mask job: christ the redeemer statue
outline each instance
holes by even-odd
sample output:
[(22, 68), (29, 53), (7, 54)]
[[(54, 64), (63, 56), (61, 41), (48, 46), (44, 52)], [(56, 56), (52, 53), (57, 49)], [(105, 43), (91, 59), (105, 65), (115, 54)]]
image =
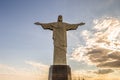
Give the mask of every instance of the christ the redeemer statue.
[(53, 31), (53, 35), (54, 45), (54, 57), (53, 64), (56, 65), (66, 65), (67, 64), (66, 60), (67, 46), (67, 39), (66, 32), (69, 30), (76, 30), (78, 27), (79, 26), (86, 24), (82, 22), (78, 24), (70, 24), (63, 22), (62, 21), (62, 15), (59, 15), (58, 17), (58, 21), (57, 22), (49, 23), (41, 23), (37, 22), (34, 24), (39, 25), (41, 25), (44, 29), (48, 29)]

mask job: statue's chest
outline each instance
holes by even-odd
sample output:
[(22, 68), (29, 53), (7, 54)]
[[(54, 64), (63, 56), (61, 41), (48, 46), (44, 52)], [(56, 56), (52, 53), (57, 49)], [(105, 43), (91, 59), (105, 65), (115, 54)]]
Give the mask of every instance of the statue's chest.
[(55, 29), (60, 30), (65, 30), (65, 25), (61, 23), (58, 23), (55, 27)]

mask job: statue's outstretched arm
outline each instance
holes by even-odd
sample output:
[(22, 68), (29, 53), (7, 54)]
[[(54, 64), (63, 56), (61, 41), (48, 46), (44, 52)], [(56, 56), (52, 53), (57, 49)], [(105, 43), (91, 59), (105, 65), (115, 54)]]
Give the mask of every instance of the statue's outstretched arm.
[(50, 25), (53, 23), (45, 23), (35, 22), (34, 24), (38, 25), (42, 25), (40, 26), (44, 29), (47, 29), (52, 30), (54, 28)]
[(66, 30), (75, 30), (79, 27), (77, 26), (81, 26), (85, 24), (86, 23), (80, 22), (82, 23), (74, 24), (68, 24), (67, 22)]
[(78, 24), (79, 26), (84, 25), (86, 24), (82, 22)]
[(38, 22), (33, 23), (37, 25), (42, 25), (42, 23)]

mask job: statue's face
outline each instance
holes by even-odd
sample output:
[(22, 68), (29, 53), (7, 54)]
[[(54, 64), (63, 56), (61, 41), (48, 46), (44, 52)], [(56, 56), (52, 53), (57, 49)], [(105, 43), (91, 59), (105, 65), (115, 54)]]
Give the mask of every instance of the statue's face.
[(58, 18), (58, 22), (62, 22), (62, 15), (59, 15)]

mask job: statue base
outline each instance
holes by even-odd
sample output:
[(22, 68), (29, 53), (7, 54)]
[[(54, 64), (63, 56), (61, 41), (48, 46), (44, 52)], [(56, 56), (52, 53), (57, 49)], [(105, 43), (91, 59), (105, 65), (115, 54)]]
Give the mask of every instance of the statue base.
[(71, 80), (71, 68), (67, 65), (51, 65), (49, 69), (49, 75), (48, 80)]

